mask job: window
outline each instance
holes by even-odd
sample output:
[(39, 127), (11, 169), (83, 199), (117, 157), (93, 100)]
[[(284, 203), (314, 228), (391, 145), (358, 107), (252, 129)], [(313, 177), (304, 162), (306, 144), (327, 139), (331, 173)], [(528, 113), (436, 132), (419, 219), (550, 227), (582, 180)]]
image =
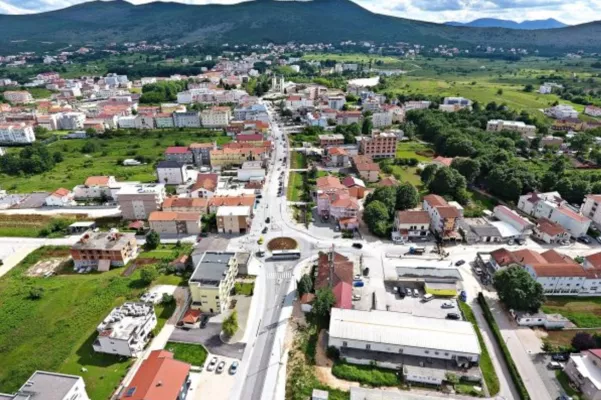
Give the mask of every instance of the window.
[(366, 350), (371, 350), (371, 345), (370, 344), (366, 344)]
[(347, 347), (348, 345), (349, 344), (345, 341), (342, 342), (342, 347)]
[(429, 354), (430, 353), (429, 350), (425, 350), (424, 352), (425, 354)]

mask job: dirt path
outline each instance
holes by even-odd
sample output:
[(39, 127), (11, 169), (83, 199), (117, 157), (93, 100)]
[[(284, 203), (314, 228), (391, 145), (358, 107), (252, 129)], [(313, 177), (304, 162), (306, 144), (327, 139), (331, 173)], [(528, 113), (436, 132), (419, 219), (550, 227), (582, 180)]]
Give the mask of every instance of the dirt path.
[(320, 382), (331, 387), (342, 390), (347, 391), (353, 386), (359, 387), (359, 382), (351, 382), (339, 379), (332, 374), (331, 369), (333, 362), (327, 357), (326, 352), (327, 345), (326, 340), (326, 330), (322, 330), (319, 335), (315, 358), (316, 360), (315, 372), (316, 376)]

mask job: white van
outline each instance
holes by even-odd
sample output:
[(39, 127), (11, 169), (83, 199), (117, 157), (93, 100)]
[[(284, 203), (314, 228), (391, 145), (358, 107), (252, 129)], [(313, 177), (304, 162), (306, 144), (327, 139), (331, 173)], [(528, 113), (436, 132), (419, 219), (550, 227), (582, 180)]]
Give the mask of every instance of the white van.
[(422, 302), (428, 302), (434, 299), (434, 295), (430, 294), (425, 294), (422, 299)]

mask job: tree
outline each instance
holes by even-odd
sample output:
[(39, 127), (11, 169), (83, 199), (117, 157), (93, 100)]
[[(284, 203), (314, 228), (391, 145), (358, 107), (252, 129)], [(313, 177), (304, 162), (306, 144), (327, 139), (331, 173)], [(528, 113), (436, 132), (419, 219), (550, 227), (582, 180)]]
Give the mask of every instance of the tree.
[(419, 202), (419, 195), (417, 190), (410, 182), (404, 182), (397, 186), (396, 191), (396, 204), (395, 206), (396, 210), (404, 210), (411, 209), (417, 206)]
[(367, 117), (365, 118), (364, 118), (361, 130), (362, 135), (368, 136), (371, 135), (373, 126), (371, 118)]
[(537, 312), (545, 299), (544, 293), (542, 285), (534, 280), (526, 270), (519, 267), (511, 267), (500, 270), (494, 275), (493, 284), (498, 293), (500, 300), (509, 308), (518, 311), (533, 312)]
[(564, 175), (565, 171), (569, 164), (569, 162), (566, 157), (562, 156), (558, 157), (557, 156), (548, 170), (560, 176)]
[(313, 303), (312, 309), (312, 313), (316, 316), (321, 318), (325, 318), (329, 317), (330, 311), (332, 307), (336, 304), (336, 298), (331, 288), (323, 288), (318, 290), (317, 290), (315, 299)]
[(379, 186), (372, 193), (367, 196), (365, 203), (366, 206), (374, 201), (378, 201), (382, 203), (386, 206), (388, 214), (393, 215), (395, 210), (397, 199), (397, 189), (394, 187)]
[(580, 332), (576, 333), (572, 339), (571, 344), (574, 349), (578, 351), (583, 351), (595, 348), (596, 346), (596, 341), (594, 337), (590, 334), (586, 332)]
[(388, 224), (389, 224), (390, 216), (387, 206), (379, 200), (375, 200), (370, 203), (365, 207), (364, 214), (363, 218), (367, 225), (369, 230), (374, 234), (378, 236), (383, 237), (387, 236)]
[(568, 203), (577, 204), (581, 204), (585, 196), (591, 192), (590, 182), (586, 181), (583, 179), (576, 179), (565, 177), (557, 181), (556, 189), (561, 195)]
[(534, 88), (532, 84), (528, 84), (526, 85), (525, 86), (523, 90), (525, 91), (523, 92), (533, 92)]
[(157, 248), (160, 244), (160, 236), (156, 231), (152, 230), (150, 230), (150, 231), (146, 236), (145, 248), (148, 250), (153, 250)]
[(298, 282), (297, 285), (297, 289), (299, 293), (299, 296), (302, 296), (304, 294), (309, 293), (312, 291), (313, 287), (313, 282), (311, 276), (308, 274), (304, 274)]
[(497, 91), (497, 95), (501, 96), (502, 94), (503, 96), (503, 89), (498, 89)]
[(459, 172), (454, 169), (446, 167), (442, 167), (437, 170), (434, 177), (428, 186), (430, 192), (442, 196), (450, 196), (454, 197), (458, 193), (466, 190), (466, 180)]
[(140, 276), (143, 283), (147, 285), (151, 284), (158, 276), (158, 272), (155, 267), (151, 266), (142, 269)]
[(592, 136), (586, 133), (581, 133), (576, 135), (571, 139), (570, 144), (570, 148), (575, 151), (579, 153), (587, 153), (589, 149), (593, 144), (593, 140)]
[(426, 186), (430, 184), (436, 173), (436, 172), (439, 168), (439, 166), (435, 164), (428, 164), (422, 171), (420, 175), (422, 181)]
[(480, 173), (480, 162), (474, 159), (458, 157), (454, 158), (451, 164), (451, 168), (457, 170), (466, 180), (469, 184), (473, 183)]
[(64, 156), (63, 155), (60, 151), (57, 151), (53, 153), (53, 156), (52, 156), (55, 163), (59, 163), (63, 161), (64, 160)]
[(231, 338), (237, 332), (239, 327), (238, 324), (237, 311), (235, 310), (223, 321), (222, 325), (223, 333), (227, 336)]
[(90, 154), (88, 153), (93, 153), (97, 151), (98, 151), (98, 147), (95, 142), (90, 141), (86, 141), (86, 143), (82, 146), (81, 151), (83, 153)]

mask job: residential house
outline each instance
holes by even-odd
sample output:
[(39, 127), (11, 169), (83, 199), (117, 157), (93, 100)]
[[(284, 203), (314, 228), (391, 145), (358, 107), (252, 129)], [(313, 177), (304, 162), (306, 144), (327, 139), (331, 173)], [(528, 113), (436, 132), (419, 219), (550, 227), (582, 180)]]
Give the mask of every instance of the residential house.
[(148, 221), (151, 229), (160, 234), (181, 235), (198, 235), (201, 231), (201, 214), (194, 212), (155, 211), (154, 211), (149, 214)]
[(167, 197), (163, 202), (161, 207), (163, 211), (173, 212), (196, 213), (203, 215), (207, 213), (208, 207), (208, 199), (206, 198), (175, 197)]
[(85, 383), (82, 377), (78, 376), (37, 370), (30, 376), (19, 390), (12, 394), (6, 394), (0, 393), (0, 400), (91, 400), (86, 391)]
[(142, 361), (131, 381), (120, 393), (118, 400), (163, 400), (167, 399), (178, 400), (185, 400), (191, 383), (190, 376), (191, 365), (182, 361), (176, 360), (171, 352), (164, 350), (153, 350), (146, 359)]
[(196, 183), (192, 186), (190, 195), (193, 197), (206, 198), (212, 197), (215, 193), (217, 188), (219, 176), (219, 174), (209, 173), (207, 174), (198, 174), (197, 177)]
[(251, 207), (247, 206), (222, 206), (217, 209), (216, 217), (217, 219), (217, 228), (219, 233), (240, 234), (244, 234), (249, 230), (251, 215)]
[(111, 188), (118, 186), (114, 176), (89, 176), (83, 185), (78, 185), (74, 187), (74, 198), (79, 199), (89, 199), (112, 198), (112, 193)]
[(47, 206), (60, 207), (75, 205), (74, 197), (73, 192), (67, 189), (63, 188), (59, 188), (53, 192), (45, 199), (45, 203)]
[(368, 182), (377, 182), (379, 178), (380, 168), (378, 164), (373, 162), (372, 157), (363, 155), (359, 155), (357, 156), (351, 157), (351, 164), (361, 178)]
[(211, 166), (214, 168), (221, 168), (229, 166), (240, 166), (246, 161), (262, 161), (266, 156), (270, 152), (263, 147), (247, 147), (241, 148), (225, 147), (224, 145), (223, 149), (211, 150), (210, 155)]
[(162, 203), (166, 197), (165, 185), (161, 184), (139, 184), (135, 185), (128, 185), (121, 188), (117, 193), (117, 200), (120, 207), (123, 219), (128, 220), (146, 220), (149, 214), (153, 211), (159, 210)]
[(424, 197), (423, 202), (423, 209), (430, 215), (430, 227), (431, 231), (440, 236), (444, 240), (453, 239), (457, 239), (458, 235), (456, 231), (458, 220), (463, 216), (457, 208), (450, 205), (445, 199), (437, 195), (431, 194)]
[(216, 195), (208, 199), (208, 208), (210, 213), (216, 213), (220, 207), (239, 207), (244, 206), (249, 207), (251, 211), (251, 216), (255, 203), (256, 199), (255, 195), (241, 194), (243, 195), (226, 196)]
[(227, 127), (232, 117), (232, 115), (230, 107), (224, 106), (216, 106), (206, 110), (201, 111), (201, 119), (203, 127), (214, 128), (222, 128)]
[(257, 180), (261, 181), (265, 179), (266, 172), (261, 161), (245, 161), (242, 165), (237, 171), (237, 179), (244, 182), (253, 180)]
[(453, 159), (453, 158), (444, 157), (440, 156), (437, 156), (437, 157), (433, 159), (431, 163), (439, 166), (440, 167), (450, 167), (452, 163)]
[(174, 161), (178, 162), (182, 164), (194, 164), (194, 156), (192, 151), (188, 147), (182, 146), (171, 146), (166, 149), (164, 153), (165, 159), (168, 161)]
[(544, 110), (545, 115), (555, 119), (569, 119), (574, 118), (574, 119), (578, 118), (578, 112), (570, 105), (562, 104), (558, 104), (560, 105), (554, 106)]
[(340, 134), (324, 134), (318, 136), (320, 144), (320, 147), (325, 148), (331, 146), (336, 146), (343, 145), (344, 143), (344, 135)]
[(190, 151), (192, 152), (193, 156), (194, 163), (198, 166), (210, 166), (211, 164), (210, 154), (211, 150), (216, 150), (217, 146), (215, 142), (211, 142), (209, 143), (194, 143), (189, 146)]
[(580, 211), (581, 214), (591, 219), (594, 224), (598, 227), (601, 227), (601, 208), (598, 206), (601, 202), (601, 195), (595, 194), (590, 194), (585, 196), (584, 201), (581, 206)]
[(570, 358), (564, 368), (564, 372), (582, 393), (585, 399), (590, 400), (601, 400), (601, 349), (591, 349), (578, 353), (570, 354)]
[(227, 310), (230, 302), (230, 295), (234, 286), (234, 282), (235, 278), (238, 274), (238, 263), (235, 252), (216, 252), (210, 251), (199, 254), (198, 258), (193, 256), (195, 267), (194, 271), (189, 281), (189, 286), (191, 297), (191, 308), (197, 310), (207, 313), (221, 313)]
[(396, 155), (398, 140), (397, 135), (392, 132), (382, 132), (374, 130), (371, 136), (364, 136), (360, 137), (360, 150), (361, 154), (369, 156), (373, 158), (394, 158)]
[(326, 156), (324, 159), (324, 164), (329, 167), (347, 167), (349, 164), (349, 156), (348, 152), (344, 149), (339, 147), (330, 147), (326, 149)]
[(201, 123), (200, 116), (199, 112), (193, 111), (187, 111), (183, 112), (179, 111), (175, 111), (173, 115), (174, 126), (180, 128), (180, 127), (187, 128), (201, 128)]
[(406, 113), (407, 112), (413, 110), (427, 109), (430, 107), (431, 103), (430, 101), (408, 101), (403, 104), (403, 107)]
[(598, 107), (593, 105), (589, 105), (585, 107), (584, 114), (595, 117), (601, 117), (601, 107)]
[(188, 181), (188, 177), (187, 170), (185, 165), (177, 161), (160, 161), (157, 165), (156, 169), (157, 173), (158, 182), (163, 184), (178, 185), (186, 183)]
[(528, 125), (521, 121), (494, 120), (489, 120), (487, 124), (486, 130), (491, 132), (512, 131), (520, 133), (523, 138), (534, 138), (536, 135), (536, 126), (532, 125)]
[(430, 225), (430, 216), (427, 211), (419, 210), (410, 210), (406, 211), (397, 211), (394, 221), (392, 233), (392, 240), (396, 242), (405, 242), (411, 240), (423, 240), (428, 238)]
[(394, 187), (399, 185), (400, 184), (398, 180), (393, 176), (389, 176), (384, 178), (379, 181), (379, 186)]
[(75, 268), (84, 268), (91, 267), (99, 271), (105, 272), (109, 270), (111, 266), (123, 266), (136, 257), (138, 253), (138, 247), (135, 234), (131, 233), (107, 232), (87, 232), (70, 248), (70, 253)]
[(336, 300), (335, 306), (344, 309), (348, 309), (352, 308), (352, 286), (354, 274), (354, 263), (347, 257), (334, 251), (330, 251), (326, 253), (322, 252), (318, 254), (317, 269), (317, 275), (315, 278), (315, 289), (317, 290), (330, 287), (333, 290)]
[(329, 96), (328, 99), (328, 107), (335, 110), (341, 110), (346, 103), (346, 100), (344, 96)]
[(533, 236), (538, 239), (543, 241), (548, 244), (557, 243), (561, 243), (569, 241), (570, 235), (561, 225), (550, 220), (546, 218), (539, 218), (536, 226), (533, 230)]
[(98, 336), (93, 344), (94, 351), (101, 353), (105, 353), (129, 357), (136, 357), (142, 353), (151, 336), (153, 330), (157, 324), (157, 318), (153, 307), (150, 303), (134, 302), (126, 302), (121, 306), (114, 308), (110, 313), (97, 327)]
[(393, 123), (393, 114), (392, 112), (384, 111), (380, 111), (378, 112), (374, 112), (372, 115), (372, 123), (374, 128), (382, 128), (391, 126)]
[(341, 182), (348, 190), (349, 194), (353, 197), (358, 199), (362, 199), (365, 195), (366, 187), (365, 183), (361, 179), (351, 176), (346, 176)]
[(518, 231), (522, 236), (526, 236), (531, 234), (535, 225), (528, 220), (522, 217), (514, 211), (503, 205), (497, 205), (493, 210), (493, 215), (498, 219), (508, 224)]
[(359, 111), (339, 111), (336, 115), (336, 121), (337, 125), (349, 125), (355, 123), (359, 124), (362, 120), (362, 113)]
[(444, 97), (443, 104), (439, 105), (439, 110), (446, 112), (455, 112), (461, 110), (466, 109), (471, 111), (472, 107), (472, 101), (468, 99), (461, 97)]

